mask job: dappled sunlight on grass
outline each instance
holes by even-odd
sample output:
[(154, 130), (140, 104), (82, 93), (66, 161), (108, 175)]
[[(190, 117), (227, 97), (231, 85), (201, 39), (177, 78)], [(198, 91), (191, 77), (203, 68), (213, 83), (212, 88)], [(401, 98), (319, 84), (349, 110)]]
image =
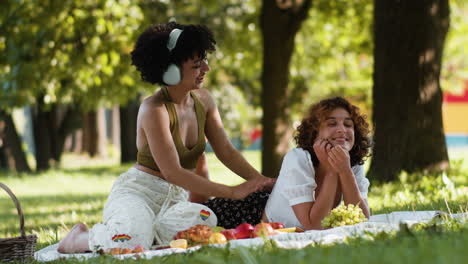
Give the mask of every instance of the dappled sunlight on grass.
[(438, 210), (455, 213), (464, 212), (468, 212), (468, 188), (466, 185), (466, 179), (454, 177), (450, 177), (446, 175), (433, 176), (427, 175), (407, 175), (403, 174), (400, 178), (404, 178), (399, 182), (394, 182), (372, 187), (369, 193), (369, 203), (373, 214), (386, 213), (393, 211), (412, 210)]
[[(25, 225), (27, 232), (35, 233), (39, 230), (55, 230), (59, 227), (65, 228), (69, 228), (78, 222), (88, 223), (92, 225), (100, 221), (103, 207), (107, 196), (106, 194), (98, 194), (94, 195), (61, 195), (49, 196), (27, 197), (20, 199), (21, 204), (25, 218)], [(0, 211), (0, 238), (4, 233), (8, 237), (19, 234), (19, 217), (12, 201), (8, 198), (2, 196), (0, 200), (0, 207), (8, 209)]]
[[(128, 169), (132, 164), (121, 165), (99, 161), (85, 167), (77, 166), (72, 164), (73, 156), (69, 156), (62, 169), (54, 169), (36, 174), (23, 174), (19, 175), (9, 174), (0, 176), (0, 181), (9, 186), (17, 196), (21, 203), (25, 216), (26, 234), (35, 234), (39, 237), (37, 249), (56, 243), (78, 222), (86, 223), (89, 227), (101, 221), (103, 207), (113, 182), (120, 174)], [(453, 161), (452, 170), (448, 172), (446, 177), (425, 175), (402, 175), (402, 180), (398, 182), (376, 185), (372, 185), (369, 194), (369, 204), (373, 214), (387, 213), (396, 211), (427, 210), (438, 210), (455, 213), (468, 212), (468, 169), (463, 155), (458, 153), (459, 161)], [(17, 211), (8, 195), (0, 191), (0, 238), (19, 236), (19, 223)], [(219, 162), (213, 153), (207, 154), (210, 177), (213, 181), (230, 185), (240, 184), (244, 180), (228, 170), (224, 165)], [(255, 151), (247, 151), (242, 154), (256, 169), (260, 169), (260, 153)], [(286, 249), (274, 254), (281, 255), (288, 254), (286, 258), (290, 260), (293, 254), (305, 254), (309, 256), (311, 251), (325, 253), (317, 248), (294, 251), (290, 255)], [(378, 251), (382, 247), (365, 244), (370, 248), (375, 247)], [(335, 246), (333, 250), (337, 252), (341, 246)], [(346, 251), (349, 255), (349, 249), (342, 249)], [(215, 254), (211, 248), (210, 254)]]

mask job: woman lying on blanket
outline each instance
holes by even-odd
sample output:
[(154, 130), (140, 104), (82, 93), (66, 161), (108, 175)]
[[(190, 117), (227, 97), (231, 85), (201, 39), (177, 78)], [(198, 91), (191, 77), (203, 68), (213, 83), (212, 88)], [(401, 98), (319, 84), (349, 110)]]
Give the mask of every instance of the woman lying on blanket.
[[(152, 84), (159, 84), (163, 87), (144, 100), (139, 110), (137, 121), (137, 164), (121, 175), (114, 183), (103, 212), (103, 223), (95, 225), (89, 231), (84, 224), (77, 224), (59, 244), (58, 251), (64, 253), (82, 252), (102, 248), (131, 248), (139, 245), (149, 249), (154, 240), (159, 244), (168, 243), (177, 231), (186, 229), (196, 224), (216, 225), (216, 216), (209, 208), (201, 204), (189, 203), (187, 189), (191, 194), (191, 201), (201, 202), (212, 196), (233, 199), (241, 199), (258, 190), (272, 187), (274, 181), (263, 176), (252, 167), (231, 144), (226, 135), (216, 104), (208, 91), (202, 88), (206, 73), (210, 70), (207, 60), (207, 53), (215, 51), (215, 41), (211, 31), (203, 25), (182, 25), (175, 23), (154, 25), (141, 34), (132, 53), (132, 62), (141, 74), (143, 80)], [(245, 183), (232, 187), (208, 181), (204, 152), (206, 144), (205, 135), (219, 159), (231, 170), (247, 180)]]
[(365, 175), (363, 164), (369, 153), (371, 142), (369, 136), (369, 126), (364, 116), (360, 114), (359, 109), (341, 97), (328, 98), (310, 107), (307, 117), (303, 119), (298, 129), (295, 138), (298, 147), (288, 152), (284, 158), (277, 182), (268, 200), (263, 218), (264, 222), (281, 222), (288, 226), (298, 226), (307, 229), (322, 229), (321, 221), (335, 207), (343, 200), (347, 204), (359, 205), (366, 217), (370, 215), (367, 200), (369, 182)]
[(295, 140), (298, 147), (288, 152), (284, 158), (277, 182), (271, 194), (267, 192), (258, 192), (249, 196), (245, 199), (235, 201), (217, 198), (209, 201), (205, 204), (216, 213), (218, 220), (218, 225), (228, 228), (233, 228), (244, 222), (255, 224), (261, 221), (266, 222), (282, 222), (288, 227), (301, 227), (305, 229), (321, 229), (321, 221), (335, 207), (343, 200), (347, 204), (351, 203), (360, 206), (364, 214), (369, 218), (369, 211), (367, 203), (367, 195), (369, 182), (364, 176), (363, 159), (368, 156), (371, 143), (369, 137), (369, 128), (364, 116), (359, 113), (359, 109), (342, 98), (336, 97), (320, 101), (310, 107), (308, 114), (297, 129)]

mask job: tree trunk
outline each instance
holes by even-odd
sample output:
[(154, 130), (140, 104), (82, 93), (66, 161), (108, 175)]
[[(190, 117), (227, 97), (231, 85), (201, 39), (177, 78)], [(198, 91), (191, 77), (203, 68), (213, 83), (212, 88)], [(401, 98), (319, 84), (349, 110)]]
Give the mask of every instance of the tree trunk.
[(5, 129), (6, 125), (5, 118), (2, 113), (4, 112), (0, 109), (0, 169), (6, 169), (6, 170), (10, 169), (9, 160), (9, 158), (6, 147), (6, 140)]
[(9, 168), (8, 162), (8, 158), (6, 152), (5, 143), (4, 145), (3, 141), (1, 142), (0, 143), (0, 173), (3, 170), (8, 170)]
[(96, 156), (98, 153), (98, 142), (99, 142), (97, 122), (97, 115), (95, 111), (91, 111), (84, 114), (83, 115), (83, 141), (82, 139), (83, 145), (83, 151), (86, 152), (92, 157)]
[(115, 149), (120, 149), (120, 130), (121, 132), (120, 125), (120, 117), (119, 108), (118, 106), (114, 106), (112, 109), (111, 127), (111, 141)]
[(32, 113), (34, 137), (35, 146), (36, 168), (39, 171), (49, 169), (51, 160), (53, 160), (57, 164), (60, 162), (61, 156), (64, 150), (64, 146), (66, 137), (80, 126), (79, 114), (79, 110), (72, 105), (65, 105), (53, 104), (46, 106), (43, 102), (43, 97), (39, 96), (37, 99), (37, 103)]
[(76, 153), (81, 153), (84, 151), (83, 148), (84, 145), (83, 140), (83, 130), (82, 128), (77, 130), (71, 135), (71, 141), (70, 151)]
[(442, 93), (439, 80), (441, 67), (441, 61), (445, 38), (449, 27), (449, 5), (448, 0), (423, 0), (419, 1), (375, 0), (374, 13), (374, 39), (375, 43), (374, 54), (373, 119), (375, 129), (374, 138), (375, 144), (369, 177), (381, 181), (391, 181), (396, 179), (401, 171), (406, 171), (410, 173), (418, 171), (438, 171), (448, 168), (448, 158), (442, 120)]
[(120, 142), (121, 150), (121, 163), (131, 162), (136, 161), (136, 157), (137, 151), (136, 144), (137, 118), (139, 106), (139, 100), (135, 99), (130, 101), (125, 107), (120, 107), (120, 123), (121, 131), (120, 135), (121, 143)]
[(60, 162), (62, 153), (63, 155), (64, 147), (66, 138), (70, 135), (81, 126), (80, 113), (79, 109), (72, 105), (55, 105), (53, 108), (53, 113), (52, 113), (55, 117), (55, 124), (51, 127), (54, 127), (53, 134), (54, 134), (53, 147), (53, 158), (56, 162)]
[(18, 134), (11, 115), (3, 110), (0, 110), (0, 122), (4, 123), (0, 125), (0, 143), (3, 147), (4, 161), (6, 161), (9, 169), (12, 169), (18, 172), (32, 172), (27, 162), (25, 154), (22, 148), (21, 140)]
[(290, 60), (293, 53), (295, 37), (302, 23), (306, 18), (311, 5), (311, 0), (298, 1), (286, 0), (263, 0), (260, 19), (260, 26), (262, 31), (263, 43), (263, 68), (261, 80), (262, 86), (261, 102), (263, 111), (262, 124), (263, 128), (262, 147), (262, 173), (269, 177), (277, 177), (281, 166), (281, 162), (283, 157), (289, 148), (288, 144), (292, 136), (293, 129), (291, 124), (290, 115), (290, 102), (288, 99), (288, 88)]
[(35, 144), (36, 171), (46, 170), (50, 168), (50, 161), (52, 158), (52, 152), (49, 123), (50, 125), (50, 111), (45, 111), (44, 108), (43, 97), (39, 96), (36, 101), (37, 101), (36, 105), (32, 112), (34, 140)]
[(97, 122), (98, 142), (97, 146), (98, 150), (98, 154), (103, 157), (107, 157), (108, 156), (107, 145), (107, 133), (106, 129), (107, 125), (106, 122), (105, 109), (101, 106), (97, 111)]

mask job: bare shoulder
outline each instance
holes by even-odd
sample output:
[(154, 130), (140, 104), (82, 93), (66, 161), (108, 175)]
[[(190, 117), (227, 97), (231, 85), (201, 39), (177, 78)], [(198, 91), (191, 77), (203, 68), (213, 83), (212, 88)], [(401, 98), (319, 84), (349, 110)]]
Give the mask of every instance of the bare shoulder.
[(160, 91), (159, 91), (154, 94), (145, 98), (140, 106), (139, 113), (139, 117), (144, 119), (149, 118), (153, 119), (157, 116), (162, 114), (165, 113), (164, 97)]
[(193, 91), (194, 93), (201, 102), (207, 111), (208, 110), (216, 107), (216, 106), (215, 102), (211, 94), (207, 89), (203, 88)]

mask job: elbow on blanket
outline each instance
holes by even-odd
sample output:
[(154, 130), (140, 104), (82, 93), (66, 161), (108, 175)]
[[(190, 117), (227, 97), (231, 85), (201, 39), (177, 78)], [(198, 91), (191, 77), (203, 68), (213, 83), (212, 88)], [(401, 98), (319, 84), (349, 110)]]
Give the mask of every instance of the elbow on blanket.
[(302, 223), (303, 226), (305, 230), (321, 230), (326, 229), (321, 226), (321, 221), (322, 220), (318, 221), (311, 220), (306, 223)]

